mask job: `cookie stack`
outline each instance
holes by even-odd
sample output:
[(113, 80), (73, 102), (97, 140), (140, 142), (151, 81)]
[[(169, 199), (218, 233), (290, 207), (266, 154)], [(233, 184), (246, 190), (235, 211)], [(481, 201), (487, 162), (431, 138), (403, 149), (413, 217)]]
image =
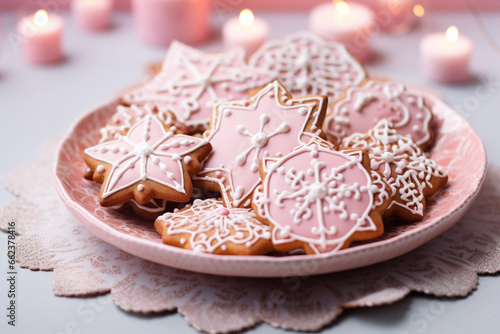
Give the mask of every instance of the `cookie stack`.
[(242, 50), (206, 54), (180, 43), (173, 43), (159, 72), (150, 81), (125, 95), (107, 125), (100, 130), (101, 141), (83, 152), (88, 167), (87, 178), (101, 184), (99, 204), (153, 220), (165, 244), (200, 252), (230, 255), (267, 254), (271, 252), (317, 254), (334, 252), (348, 247), (353, 241), (370, 240), (383, 234), (385, 220), (394, 219), (403, 222), (421, 221), (425, 215), (425, 200), (447, 182), (447, 175), (423, 150), (432, 148), (434, 134), (431, 128), (432, 108), (423, 96), (394, 81), (369, 78), (362, 67), (341, 44), (326, 41), (309, 33), (298, 33), (266, 44), (246, 61)]

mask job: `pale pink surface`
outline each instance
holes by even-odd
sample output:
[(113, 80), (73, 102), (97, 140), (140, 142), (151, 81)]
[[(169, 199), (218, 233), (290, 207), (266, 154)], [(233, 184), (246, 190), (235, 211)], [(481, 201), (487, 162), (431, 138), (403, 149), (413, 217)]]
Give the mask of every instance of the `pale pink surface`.
[(163, 64), (161, 72), (143, 86), (124, 96), (124, 101), (128, 103), (156, 105), (160, 110), (170, 110), (175, 114), (178, 120), (191, 127), (207, 126), (209, 121), (212, 108), (215, 103), (243, 99), (247, 98), (250, 89), (266, 84), (271, 80), (269, 76), (246, 65), (244, 58), (244, 51), (240, 49), (234, 49), (224, 53), (206, 53), (174, 41), (170, 47)]
[(98, 142), (99, 138), (97, 131), (107, 120), (113, 112), (118, 101), (114, 101), (88, 113), (76, 122), (60, 146), (55, 174), (56, 178), (56, 187), (65, 204), (75, 217), (98, 237), (115, 246), (137, 256), (172, 267), (214, 274), (240, 276), (280, 277), (284, 275), (302, 275), (326, 273), (364, 266), (390, 259), (405, 253), (432, 239), (452, 226), (464, 215), (478, 192), (485, 173), (486, 157), (483, 145), (480, 139), (465, 119), (436, 98), (427, 95), (434, 103), (435, 123), (438, 130), (437, 138), (430, 157), (443, 167), (449, 176), (449, 184), (429, 201), (424, 220), (417, 223), (393, 227), (389, 229), (378, 239), (368, 243), (358, 244), (334, 254), (278, 257), (262, 256), (222, 256), (206, 254), (198, 254), (162, 244), (160, 236), (151, 226), (136, 218), (120, 215), (101, 207), (97, 201), (97, 189), (89, 186), (90, 182), (82, 178), (81, 174), (85, 165), (82, 159), (83, 149)]
[(386, 119), (390, 121), (399, 134), (410, 136), (417, 144), (421, 145), (429, 142), (432, 137), (430, 130), (430, 126), (432, 115), (430, 109), (429, 101), (425, 101), (424, 97), (420, 94), (406, 90), (405, 86), (401, 83), (393, 81), (376, 80), (372, 79), (361, 86), (348, 88), (345, 96), (334, 105), (325, 119), (324, 129), (328, 136), (334, 138), (337, 144), (345, 137), (355, 133), (364, 133), (371, 129), (379, 120)]
[(209, 0), (191, 0), (187, 1), (181, 0), (131, 0), (135, 28), (140, 38), (145, 42), (156, 45), (168, 46), (174, 40), (189, 44), (201, 43), (209, 37), (211, 32), (210, 25), (210, 19), (211, 5)]
[[(263, 184), (263, 195), (265, 199), (263, 206), (265, 217), (278, 229), (283, 233), (282, 238), (291, 237), (292, 242), (296, 240), (310, 244), (317, 253), (321, 253), (342, 247), (348, 238), (354, 235), (363, 225), (365, 230), (377, 230), (369, 216), (374, 202), (371, 190), (372, 182), (370, 176), (361, 163), (363, 157), (358, 153), (348, 155), (320, 147), (315, 152), (310, 144), (284, 157), (274, 164), (269, 171)], [(348, 187), (348, 191), (341, 191), (342, 187)], [(281, 240), (273, 240), (277, 244)], [(318, 187), (325, 187), (318, 191)], [(359, 198), (354, 197), (359, 194)]]

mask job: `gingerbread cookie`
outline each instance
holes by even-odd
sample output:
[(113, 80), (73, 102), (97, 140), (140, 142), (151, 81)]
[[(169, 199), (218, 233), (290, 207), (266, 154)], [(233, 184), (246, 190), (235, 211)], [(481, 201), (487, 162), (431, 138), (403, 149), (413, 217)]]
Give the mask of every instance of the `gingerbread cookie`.
[(380, 213), (381, 209), (375, 205), (375, 195), (379, 190), (372, 180), (368, 156), (364, 151), (355, 151), (351, 150), (347, 153), (333, 150), (324, 141), (316, 139), (300, 147), (266, 167), (264, 158), (260, 165), (263, 182), (254, 195), (253, 208), (262, 222), (272, 227), (272, 240), (276, 251), (288, 252), (300, 248), (308, 254), (334, 252), (348, 247), (352, 241), (372, 239), (381, 235), (384, 230)]
[(174, 246), (199, 252), (230, 255), (249, 255), (266, 254), (273, 250), (270, 228), (256, 219), (256, 216), (252, 209), (244, 208), (226, 208), (220, 198), (216, 199), (195, 200), (193, 204), (172, 213), (167, 213), (157, 218), (154, 226), (162, 236), (163, 243)]
[(177, 122), (174, 114), (167, 110), (159, 111), (158, 108), (148, 105), (140, 106), (134, 105), (128, 106), (118, 105), (115, 112), (104, 127), (102, 127), (99, 131), (101, 138), (99, 142), (101, 143), (113, 139), (118, 135), (125, 135), (133, 125), (148, 115), (156, 115), (173, 133), (180, 134), (186, 133), (187, 130), (182, 123)]
[(212, 144), (213, 150), (204, 164), (202, 172), (192, 179), (198, 187), (220, 192), (224, 202), (229, 207), (249, 207), (251, 203), (251, 194), (260, 181), (258, 170), (259, 159), (265, 156), (287, 154), (294, 148), (302, 143), (307, 142), (314, 136), (324, 136), (321, 130), (322, 123), (326, 107), (326, 97), (313, 96), (293, 98), (277, 80), (269, 84), (248, 100), (219, 104), (214, 108), (209, 129), (205, 134), (207, 140)]
[(342, 96), (347, 87), (359, 84), (367, 77), (363, 67), (350, 55), (342, 44), (325, 40), (314, 34), (307, 32), (301, 32), (286, 37), (282, 40), (266, 42), (249, 60), (249, 65), (262, 70), (277, 79), (294, 95), (327, 95), (331, 103)]
[(377, 123), (375, 127), (366, 133), (359, 133), (353, 134), (342, 141), (342, 148), (353, 148), (366, 150), (370, 157), (372, 169), (380, 172), (391, 188), (391, 202), (383, 217), (388, 217), (394, 214), (407, 221), (415, 221), (423, 219), (425, 207), (425, 198), (433, 194), (447, 182), (447, 176), (440, 166), (430, 159), (426, 157), (422, 149), (407, 136), (399, 134), (389, 121), (384, 120)]
[(377, 190), (374, 189), (373, 193), (374, 195), (374, 201), (373, 208), (378, 210), (379, 212), (384, 213), (390, 204), (392, 200), (392, 190), (389, 184), (383, 175), (379, 172), (373, 169), (370, 174), (372, 179), (372, 183), (377, 187)]
[(430, 127), (432, 116), (430, 108), (421, 94), (414, 92), (408, 91), (402, 83), (386, 80), (369, 79), (359, 86), (346, 89), (345, 95), (332, 106), (325, 120), (324, 129), (330, 141), (338, 145), (344, 137), (357, 133), (367, 132), (379, 121), (385, 119), (391, 122), (400, 135), (406, 135), (423, 148), (429, 147), (433, 141), (433, 133)]
[(178, 203), (171, 202), (161, 199), (152, 199), (145, 204), (138, 203), (135, 199), (131, 199), (131, 200), (120, 205), (112, 207), (119, 212), (127, 213), (131, 211), (137, 216), (147, 220), (154, 221), (159, 215), (163, 214), (168, 211), (172, 211)]
[(94, 173), (93, 177), (96, 182), (102, 183), (99, 199), (102, 206), (115, 206), (126, 202), (134, 198), (139, 204), (145, 204), (153, 198), (157, 198), (177, 202), (184, 202), (189, 200), (192, 194), (191, 175), (198, 173), (201, 169), (200, 161), (209, 154), (211, 147), (207, 141), (186, 135), (176, 135), (171, 131), (166, 130), (165, 126), (157, 116), (147, 115), (140, 121), (130, 128), (129, 132), (124, 136), (119, 136), (114, 140), (105, 142), (84, 150), (84, 156), (85, 162)]
[(172, 42), (160, 72), (152, 79), (143, 86), (123, 97), (123, 102), (127, 104), (147, 104), (158, 107), (160, 111), (169, 110), (173, 112), (179, 121), (187, 125), (189, 133), (203, 130), (208, 127), (212, 107), (216, 103), (247, 98), (249, 90), (258, 86), (263, 86), (272, 80), (266, 74), (248, 66), (244, 59), (244, 49), (236, 49), (223, 53), (205, 53), (178, 42)]

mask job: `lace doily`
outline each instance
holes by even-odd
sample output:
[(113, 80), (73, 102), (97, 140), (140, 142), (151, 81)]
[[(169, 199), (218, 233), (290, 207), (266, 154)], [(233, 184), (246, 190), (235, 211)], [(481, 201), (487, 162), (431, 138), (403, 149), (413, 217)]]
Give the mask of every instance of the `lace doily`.
[(23, 235), (17, 241), (17, 260), (21, 267), (39, 270), (53, 270), (53, 291), (58, 296), (90, 296), (109, 292), (118, 306), (124, 310), (142, 313), (153, 313), (176, 310), (196, 329), (209, 332), (225, 332), (242, 330), (263, 322), (282, 328), (303, 331), (315, 331), (332, 322), (345, 308), (368, 307), (392, 303), (403, 298), (413, 290), (430, 295), (452, 297), (467, 296), (478, 284), (478, 274), (493, 274), (500, 271), (500, 206), (500, 167), (490, 166), (480, 196), (466, 216), (451, 229), (430, 242), (407, 254), (383, 263), (353, 270), (321, 276), (262, 279), (211, 276), (169, 268), (134, 257), (96, 238), (72, 217), (59, 199), (52, 184), (52, 159), (56, 144), (52, 143), (44, 148), (43, 159), (36, 164), (19, 169), (4, 178), (6, 187), (17, 196), (11, 203), (0, 209), (0, 229), (7, 230), (8, 221), (16, 221), (16, 231)]

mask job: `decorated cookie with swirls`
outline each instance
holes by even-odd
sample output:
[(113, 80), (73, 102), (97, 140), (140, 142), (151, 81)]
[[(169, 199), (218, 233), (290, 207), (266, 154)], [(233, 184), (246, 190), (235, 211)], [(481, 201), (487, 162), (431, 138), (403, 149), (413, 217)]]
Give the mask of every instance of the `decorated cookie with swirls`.
[(316, 254), (334, 252), (346, 248), (355, 240), (367, 240), (380, 236), (384, 230), (380, 213), (386, 205), (378, 206), (376, 204), (379, 187), (373, 182), (367, 154), (362, 150), (336, 151), (323, 141), (316, 139), (273, 161), (269, 159), (262, 159), (260, 169), (263, 182), (254, 193), (253, 208), (262, 222), (272, 227), (272, 240), (276, 251), (289, 252), (296, 249), (302, 249), (308, 254)]
[(129, 129), (125, 136), (118, 135), (116, 139), (102, 143), (84, 150), (84, 160), (92, 171), (94, 180), (102, 184), (99, 199), (102, 206), (115, 206), (134, 199), (141, 204), (145, 204), (153, 198), (163, 199), (176, 202), (186, 202), (191, 198), (192, 192), (191, 176), (197, 173), (202, 169), (200, 163), (209, 153), (211, 148), (210, 143), (202, 139), (185, 135), (177, 135), (166, 129), (164, 124), (157, 116), (148, 115)]
[(274, 78), (279, 80), (293, 95), (326, 95), (331, 103), (341, 97), (347, 87), (360, 84), (366, 77), (364, 69), (348, 52), (342, 44), (326, 40), (314, 34), (307, 32), (301, 32), (287, 36), (281, 40), (268, 41), (249, 59), (249, 65), (264, 71)]
[(125, 95), (122, 100), (124, 103), (141, 105), (146, 104), (157, 107), (161, 111), (170, 109), (176, 116), (177, 120), (187, 125), (189, 133), (205, 130), (208, 126), (212, 107), (217, 103), (221, 102), (244, 99), (248, 97), (249, 90), (256, 87), (263, 86), (272, 80), (267, 74), (254, 68), (248, 66), (245, 61), (244, 49), (234, 49), (224, 53), (205, 53), (178, 42), (172, 42), (160, 72), (143, 86)]
[(256, 219), (255, 213), (249, 208), (226, 208), (220, 198), (216, 199), (195, 200), (193, 204), (172, 213), (166, 213), (156, 219), (155, 227), (162, 236), (163, 243), (173, 246), (205, 253), (232, 255), (251, 255), (266, 254), (273, 250), (270, 227)]
[(402, 219), (410, 221), (415, 221), (423, 219), (425, 208), (425, 198), (432, 195), (447, 182), (447, 175), (443, 169), (432, 160), (426, 157), (421, 148), (407, 136), (400, 134), (388, 120), (378, 121), (375, 127), (366, 133), (359, 133), (353, 134), (342, 141), (342, 148), (364, 149), (368, 152), (371, 162), (371, 168), (379, 172), (391, 189), (391, 201), (387, 209), (384, 213), (384, 217), (389, 217), (393, 214)]
[(403, 84), (395, 81), (370, 79), (359, 86), (346, 89), (345, 95), (331, 106), (324, 124), (324, 130), (331, 142), (338, 145), (345, 137), (355, 133), (363, 133), (371, 129), (377, 122), (385, 119), (392, 123), (394, 128), (402, 135), (407, 136), (424, 149), (433, 143), (433, 133), (431, 129), (432, 111), (421, 94), (407, 90)]
[(164, 123), (167, 128), (176, 127), (171, 129), (174, 133), (178, 133), (182, 134), (187, 132), (182, 123), (176, 122), (176, 118), (174, 114), (167, 110), (158, 111), (158, 108), (147, 105), (140, 106), (134, 105), (128, 106), (118, 105), (115, 112), (104, 127), (99, 130), (100, 136), (100, 143), (114, 139), (118, 135), (125, 135), (132, 126), (148, 115), (154, 115)]
[(322, 123), (326, 107), (326, 98), (321, 96), (313, 96), (293, 98), (288, 92), (277, 80), (269, 84), (248, 100), (218, 104), (213, 111), (210, 128), (204, 135), (211, 144), (213, 149), (209, 157), (204, 163), (202, 172), (192, 179), (198, 187), (220, 192), (224, 202), (229, 207), (250, 207), (252, 192), (260, 182), (258, 169), (259, 161), (262, 157), (288, 154), (292, 149), (316, 136), (324, 136), (321, 130)]

